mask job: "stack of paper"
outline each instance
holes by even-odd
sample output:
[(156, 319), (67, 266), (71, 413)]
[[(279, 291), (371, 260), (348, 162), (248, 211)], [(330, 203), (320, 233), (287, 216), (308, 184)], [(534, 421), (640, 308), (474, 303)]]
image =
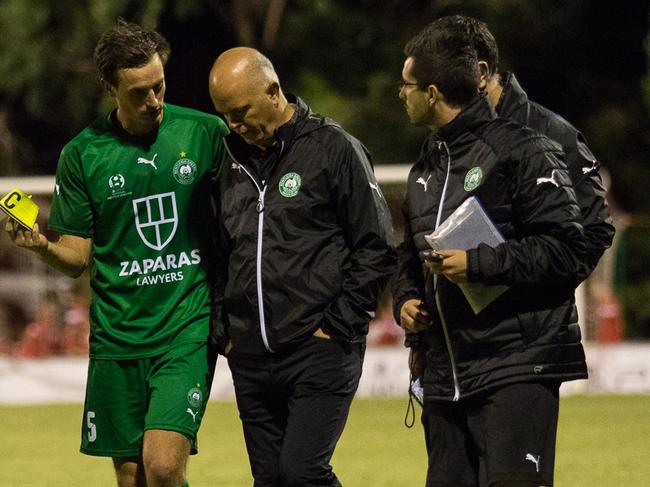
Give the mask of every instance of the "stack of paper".
[[(425, 240), (434, 250), (449, 249), (455, 249), (466, 250), (478, 247), (482, 243), (494, 247), (503, 242), (503, 238), (486, 213), (477, 198), (472, 196), (464, 202), (432, 233), (425, 236)], [(508, 289), (508, 286), (500, 285), (487, 285), (480, 283), (461, 283), (459, 285), (472, 309), (476, 315)]]

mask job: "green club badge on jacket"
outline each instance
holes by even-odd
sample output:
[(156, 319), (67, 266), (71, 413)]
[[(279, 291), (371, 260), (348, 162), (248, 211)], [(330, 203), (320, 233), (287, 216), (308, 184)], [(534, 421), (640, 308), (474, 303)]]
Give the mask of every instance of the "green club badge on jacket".
[(480, 167), (472, 167), (467, 173), (465, 177), (464, 184), (464, 190), (468, 192), (472, 191), (478, 187), (481, 183), (483, 175), (482, 171)]
[(284, 175), (281, 179), (279, 183), (279, 191), (283, 196), (288, 198), (293, 197), (297, 195), (301, 186), (301, 178), (299, 174), (291, 172)]

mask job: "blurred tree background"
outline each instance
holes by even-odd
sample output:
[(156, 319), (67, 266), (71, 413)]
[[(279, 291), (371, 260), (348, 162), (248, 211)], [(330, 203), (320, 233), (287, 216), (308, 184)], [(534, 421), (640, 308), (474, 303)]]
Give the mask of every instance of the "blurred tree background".
[(647, 271), (650, 260), (650, 201), (646, 187), (650, 182), (650, 97), (648, 3), (643, 1), (614, 2), (602, 0), (356, 0), (180, 0), (84, 0), (0, 0), (0, 176), (53, 174), (60, 149), (67, 140), (96, 117), (110, 109), (111, 104), (101, 91), (92, 62), (92, 51), (101, 32), (113, 25), (118, 16), (157, 29), (170, 40), (173, 53), (167, 68), (167, 101), (211, 112), (206, 78), (214, 58), (223, 50), (238, 44), (257, 46), (273, 60), (286, 91), (297, 93), (317, 110), (336, 119), (370, 148), (376, 164), (410, 163), (417, 154), (424, 132), (410, 126), (397, 96), (396, 83), (400, 78), (404, 43), (432, 19), (451, 14), (473, 15), (487, 22), (499, 42), (502, 69), (513, 70), (532, 99), (555, 110), (581, 129), (606, 170), (613, 197), (613, 210), (620, 214), (621, 262), (618, 271), (619, 290), (632, 325), (628, 336), (650, 336), (650, 278)]

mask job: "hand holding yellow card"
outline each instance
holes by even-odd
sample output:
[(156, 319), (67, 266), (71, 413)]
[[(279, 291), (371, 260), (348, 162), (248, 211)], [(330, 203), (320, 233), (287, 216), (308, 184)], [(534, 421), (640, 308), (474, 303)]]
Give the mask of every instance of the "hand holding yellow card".
[(31, 231), (39, 212), (39, 207), (31, 200), (31, 196), (26, 195), (21, 189), (14, 188), (0, 200), (0, 208), (22, 226)]

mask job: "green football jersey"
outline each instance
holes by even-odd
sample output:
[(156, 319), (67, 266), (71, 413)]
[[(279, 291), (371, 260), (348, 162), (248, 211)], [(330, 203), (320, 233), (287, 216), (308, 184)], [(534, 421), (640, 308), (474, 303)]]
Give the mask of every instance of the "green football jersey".
[(210, 308), (210, 287), (206, 279), (210, 256), (210, 195), (213, 180), (225, 158), (224, 135), (228, 132), (224, 122), (218, 117), (165, 103), (164, 117), (156, 133), (145, 138), (129, 135), (113, 123), (111, 115), (99, 120), (81, 132), (63, 148), (58, 165), (49, 227), (61, 233), (92, 239), (90, 357), (119, 359), (148, 357), (166, 352), (170, 346), (206, 340), (209, 334)]

